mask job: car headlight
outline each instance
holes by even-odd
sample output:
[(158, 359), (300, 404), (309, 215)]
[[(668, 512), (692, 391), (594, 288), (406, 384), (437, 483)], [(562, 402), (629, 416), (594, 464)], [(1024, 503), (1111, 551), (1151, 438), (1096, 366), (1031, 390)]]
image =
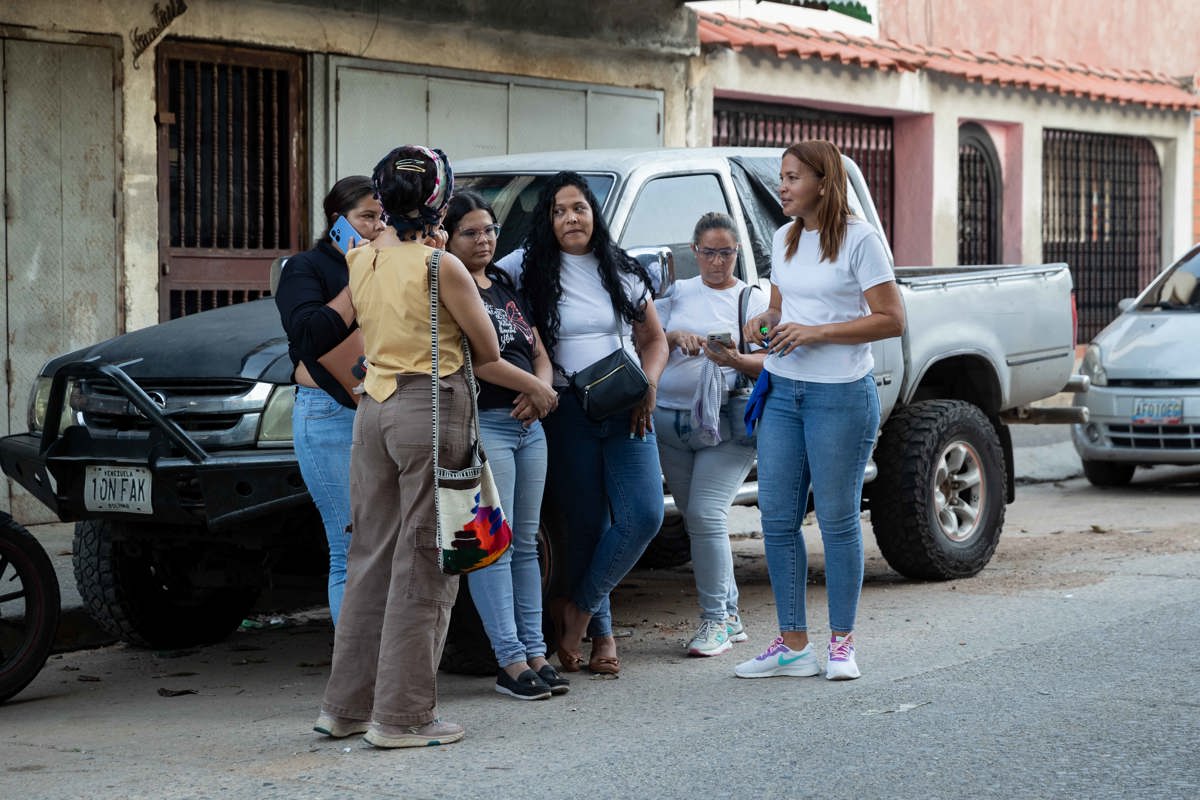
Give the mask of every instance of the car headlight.
[(1101, 351), (1098, 345), (1090, 344), (1086, 351), (1080, 367), (1080, 372), (1089, 378), (1093, 386), (1107, 386), (1107, 376), (1101, 360)]
[[(31, 392), (27, 420), (30, 432), (40, 432), (44, 430), (53, 378), (40, 376), (35, 379)], [(59, 429), (60, 433), (75, 422), (69, 400), (74, 390), (74, 381), (68, 380), (65, 389), (63, 406), (60, 418)]]
[(268, 399), (261, 418), (257, 440), (259, 445), (271, 445), (290, 444), (293, 438), (292, 415), (296, 390), (290, 385), (281, 385), (274, 388)]

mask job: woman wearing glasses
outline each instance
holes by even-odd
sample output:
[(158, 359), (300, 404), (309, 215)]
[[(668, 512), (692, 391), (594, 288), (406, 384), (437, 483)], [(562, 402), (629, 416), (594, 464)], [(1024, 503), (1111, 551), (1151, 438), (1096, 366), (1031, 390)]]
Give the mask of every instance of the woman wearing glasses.
[[(663, 474), (684, 520), (691, 544), (691, 553), (700, 609), (700, 623), (686, 650), (693, 656), (717, 656), (730, 650), (733, 642), (747, 639), (738, 611), (738, 596), (728, 535), (728, 510), (753, 463), (756, 450), (735, 410), (742, 406), (729, 403), (730, 392), (741, 383), (739, 375), (752, 383), (761, 371), (765, 352), (743, 353), (740, 347), (739, 307), (744, 296), (747, 304), (746, 319), (767, 310), (765, 293), (751, 289), (734, 275), (739, 243), (731, 216), (715, 212), (703, 215), (695, 226), (692, 248), (697, 257), (699, 276), (678, 282), (670, 296), (654, 301), (671, 352), (660, 380), (654, 417)], [(706, 337), (710, 333), (731, 334), (728, 344)]]
[(525, 306), (510, 277), (492, 263), (499, 229), (493, 210), (479, 194), (461, 190), (451, 198), (443, 225), (449, 235), (447, 249), (465, 264), (476, 284), (499, 341), (502, 359), (539, 378), (540, 391), (530, 395), (480, 380), (478, 404), (482, 440), (513, 532), (513, 546), (493, 565), (468, 575), (469, 588), (500, 667), (495, 691), (522, 700), (544, 699), (568, 691), (569, 683), (548, 663), (542, 629), (542, 591), (536, 539), (547, 464), (547, 444), (540, 420), (557, 407), (557, 394), (551, 385), (553, 367)]

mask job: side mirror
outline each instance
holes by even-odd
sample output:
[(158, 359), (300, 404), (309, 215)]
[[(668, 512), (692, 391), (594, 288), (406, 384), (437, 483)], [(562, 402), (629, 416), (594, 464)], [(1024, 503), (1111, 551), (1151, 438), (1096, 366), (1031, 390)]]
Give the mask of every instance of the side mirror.
[(639, 261), (649, 274), (655, 299), (670, 295), (675, 282), (675, 270), (673, 253), (668, 246), (634, 248), (627, 251), (630, 255)]
[(1119, 300), (1117, 304), (1118, 309), (1123, 313), (1128, 311), (1135, 307), (1136, 303), (1136, 299), (1127, 297)]

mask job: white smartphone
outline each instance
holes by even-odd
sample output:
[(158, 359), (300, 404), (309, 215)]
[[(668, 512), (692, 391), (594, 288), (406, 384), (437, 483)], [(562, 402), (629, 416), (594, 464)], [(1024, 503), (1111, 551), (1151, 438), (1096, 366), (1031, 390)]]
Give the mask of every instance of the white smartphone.
[(714, 343), (718, 343), (725, 347), (733, 347), (732, 333), (728, 332), (711, 332), (707, 334), (707, 341), (710, 345)]

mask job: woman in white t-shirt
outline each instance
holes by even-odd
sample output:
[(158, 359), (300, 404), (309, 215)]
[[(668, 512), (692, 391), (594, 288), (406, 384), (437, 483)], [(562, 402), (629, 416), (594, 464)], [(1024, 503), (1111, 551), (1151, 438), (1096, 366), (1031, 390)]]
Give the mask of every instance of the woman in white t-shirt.
[[(718, 656), (747, 638), (738, 610), (738, 595), (728, 534), (728, 511), (755, 460), (755, 448), (740, 418), (745, 403), (730, 401), (731, 392), (759, 377), (766, 352), (740, 353), (740, 306), (745, 298), (745, 320), (767, 310), (766, 295), (733, 276), (739, 245), (733, 219), (724, 213), (714, 212), (703, 215), (695, 226), (692, 244), (700, 271), (698, 276), (678, 282), (669, 296), (654, 302), (667, 337), (669, 357), (658, 386), (655, 423), (664, 478), (686, 523), (701, 614), (700, 623), (686, 650), (694, 656)], [(707, 341), (710, 333), (731, 335), (729, 345)]]
[(860, 517), (863, 472), (875, 440), (880, 415), (870, 342), (901, 335), (904, 328), (904, 310), (883, 241), (874, 227), (850, 214), (847, 198), (848, 183), (840, 152), (831, 142), (817, 140), (791, 145), (782, 156), (780, 197), (785, 214), (795, 219), (775, 232), (772, 251), (771, 296), (768, 310), (747, 322), (744, 333), (751, 341), (767, 343), (769, 354), (765, 363), (769, 388), (758, 429), (758, 479), (765, 552), (776, 604), (780, 634), (762, 654), (734, 668), (740, 678), (820, 675), (820, 664), (808, 640), (805, 600), (807, 557), (801, 529), (810, 484), (823, 544), (831, 636), (825, 673), (828, 680), (859, 678), (852, 635), (862, 583), (863, 551)]
[[(558, 628), (558, 658), (565, 671), (578, 671), (585, 663), (592, 672), (614, 675), (621, 669), (612, 630), (609, 593), (634, 565), (661, 525), (663, 512), (660, 464), (652, 420), (657, 383), (668, 356), (665, 338), (652, 302), (649, 277), (639, 263), (615, 244), (599, 211), (599, 204), (583, 177), (571, 171), (554, 175), (541, 190), (522, 252), (497, 262), (524, 287), (530, 311), (554, 365), (554, 384), (560, 391), (559, 407), (543, 421), (548, 445), (547, 492), (566, 522), (570, 597), (549, 607)], [(571, 375), (620, 348), (639, 359), (650, 385), (642, 401), (628, 413), (618, 413), (598, 422), (590, 420), (567, 385)], [(580, 651), (585, 634), (592, 638), (590, 658), (585, 662)]]

